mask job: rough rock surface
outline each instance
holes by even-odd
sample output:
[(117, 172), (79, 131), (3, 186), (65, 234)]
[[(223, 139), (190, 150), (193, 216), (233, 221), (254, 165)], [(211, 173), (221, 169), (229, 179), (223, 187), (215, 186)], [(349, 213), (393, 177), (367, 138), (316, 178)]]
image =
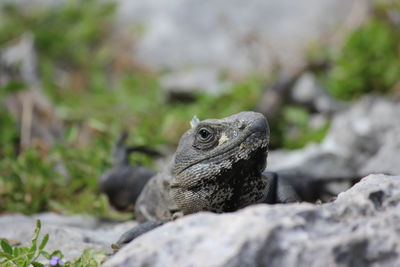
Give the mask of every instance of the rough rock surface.
[(86, 217), (81, 215), (71, 216), (64, 216), (53, 213), (42, 213), (30, 217), (19, 214), (0, 215), (0, 238), (4, 238), (20, 242), (24, 245), (30, 245), (31, 239), (33, 235), (37, 219), (41, 219), (42, 228), (40, 238), (47, 233), (51, 236), (45, 249), (48, 251), (60, 250), (64, 255), (66, 260), (70, 260), (81, 255), (85, 248), (93, 248), (97, 250), (101, 250), (107, 252), (111, 252), (111, 245), (121, 234), (134, 227), (137, 223), (132, 221), (123, 223), (101, 221), (92, 217)]
[(295, 170), (312, 177), (331, 178), (362, 177), (371, 173), (383, 173), (395, 175), (400, 175), (400, 164), (398, 164), (400, 156), (400, 121), (398, 117), (400, 113), (400, 102), (388, 99), (377, 97), (367, 97), (352, 105), (349, 109), (339, 113), (333, 118), (332, 126), (328, 134), (321, 144), (312, 144), (302, 149), (291, 151), (286, 151), (282, 150), (270, 152), (268, 158), (268, 170), (272, 171)]
[(264, 204), (255, 205), (233, 213), (219, 214), (203, 213), (187, 216), (167, 224), (138, 238), (126, 246), (105, 264), (106, 267), (129, 266), (308, 266), (400, 266), (400, 176), (370, 175), (349, 190), (339, 195), (336, 201), (321, 205), (302, 204), (276, 205), (271, 206)]

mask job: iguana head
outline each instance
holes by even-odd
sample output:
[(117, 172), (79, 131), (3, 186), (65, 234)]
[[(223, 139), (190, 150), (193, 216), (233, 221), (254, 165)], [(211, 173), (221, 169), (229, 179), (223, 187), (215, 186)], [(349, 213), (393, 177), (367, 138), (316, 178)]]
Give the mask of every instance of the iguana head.
[(171, 195), (179, 207), (185, 214), (205, 210), (220, 212), (234, 210), (260, 200), (264, 197), (265, 183), (261, 177), (261, 172), (265, 169), (269, 136), (269, 129), (266, 119), (262, 114), (253, 112), (242, 112), (223, 119), (209, 119), (202, 121), (194, 118), (191, 123), (192, 127), (181, 138), (176, 153), (172, 171), (174, 178), (171, 184)]

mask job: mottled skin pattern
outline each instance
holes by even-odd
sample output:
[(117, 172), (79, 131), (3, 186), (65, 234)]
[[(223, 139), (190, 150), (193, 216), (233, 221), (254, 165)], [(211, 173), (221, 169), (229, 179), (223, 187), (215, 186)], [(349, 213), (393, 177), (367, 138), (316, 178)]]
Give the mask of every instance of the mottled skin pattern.
[(202, 121), (194, 120), (191, 127), (181, 138), (173, 160), (165, 170), (150, 180), (143, 190), (136, 203), (135, 212), (136, 217), (139, 222), (153, 220), (170, 220), (175, 212), (179, 211), (184, 214), (188, 214), (200, 211), (209, 211), (218, 212), (233, 211), (253, 203), (261, 202), (265, 199), (268, 189), (268, 179), (262, 176), (262, 172), (266, 166), (267, 148), (269, 136), (269, 129), (266, 119), (262, 114), (253, 112), (242, 112), (223, 119), (209, 119)]
[(269, 135), (269, 130), (265, 117), (259, 113), (249, 112), (243, 112), (223, 119), (211, 119), (196, 123), (193, 127), (182, 136), (176, 154), (172, 170), (173, 178), (170, 185), (171, 190), (170, 195), (175, 201), (179, 209), (185, 214), (201, 211), (224, 212), (233, 211), (253, 203), (261, 202), (266, 197), (266, 183), (261, 174), (266, 165), (267, 148)]
[[(263, 173), (266, 164), (269, 136), (269, 129), (266, 119), (262, 114), (254, 112), (242, 112), (223, 119), (191, 120), (192, 127), (181, 138), (172, 163), (162, 172), (153, 177), (144, 188), (136, 203), (135, 212), (136, 218), (139, 222), (152, 221), (167, 221), (173, 219), (176, 214), (189, 214), (201, 211), (222, 212), (234, 211), (251, 204), (262, 202), (273, 204), (298, 201), (298, 197), (292, 188), (284, 181), (280, 181), (274, 173)], [(136, 236), (138, 232), (143, 233), (152, 229), (146, 225), (146, 231), (141, 230), (139, 225), (123, 236)], [(116, 245), (123, 245), (131, 240), (123, 237)]]

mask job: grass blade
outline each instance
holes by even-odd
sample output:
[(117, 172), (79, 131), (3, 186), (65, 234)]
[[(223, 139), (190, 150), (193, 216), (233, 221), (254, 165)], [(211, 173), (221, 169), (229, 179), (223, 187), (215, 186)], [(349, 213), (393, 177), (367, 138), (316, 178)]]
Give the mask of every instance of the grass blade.
[(1, 242), (0, 243), (2, 248), (4, 252), (11, 255), (13, 254), (13, 250), (10, 244), (5, 240), (1, 240)]

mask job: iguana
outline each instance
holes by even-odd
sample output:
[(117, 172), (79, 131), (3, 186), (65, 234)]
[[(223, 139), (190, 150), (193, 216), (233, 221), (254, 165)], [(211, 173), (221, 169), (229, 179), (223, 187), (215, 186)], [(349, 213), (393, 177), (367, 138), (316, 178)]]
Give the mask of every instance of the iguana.
[(201, 211), (222, 212), (231, 212), (252, 204), (264, 202), (272, 204), (279, 203), (295, 202), (300, 200), (295, 191), (291, 186), (272, 173), (264, 172), (266, 165), (269, 137), (269, 127), (266, 119), (262, 114), (254, 112), (242, 112), (222, 119), (209, 119), (200, 121), (195, 117), (191, 122), (191, 128), (181, 137), (178, 147), (171, 163), (164, 171), (151, 178), (144, 188), (136, 203), (135, 212), (137, 220), (141, 222), (151, 221), (140, 225), (124, 234), (120, 239), (117, 244), (121, 245), (128, 242), (137, 236), (160, 225), (165, 222), (181, 215), (185, 215)]
[(112, 157), (112, 168), (107, 171), (101, 176), (99, 185), (100, 191), (105, 193), (107, 195), (110, 202), (116, 209), (124, 211), (129, 210), (133, 208), (138, 197), (146, 184), (156, 173), (156, 172), (138, 164), (132, 165), (129, 164), (129, 157), (130, 153), (135, 152), (143, 153), (153, 157), (161, 156), (160, 152), (141, 146), (133, 146), (127, 147), (125, 144), (128, 136), (127, 132), (122, 132), (113, 148)]

